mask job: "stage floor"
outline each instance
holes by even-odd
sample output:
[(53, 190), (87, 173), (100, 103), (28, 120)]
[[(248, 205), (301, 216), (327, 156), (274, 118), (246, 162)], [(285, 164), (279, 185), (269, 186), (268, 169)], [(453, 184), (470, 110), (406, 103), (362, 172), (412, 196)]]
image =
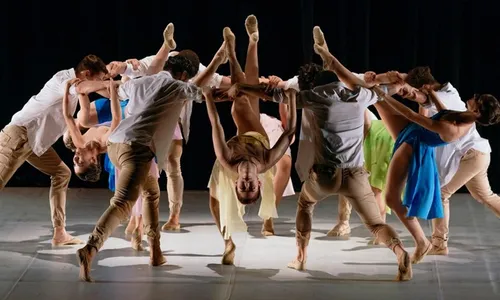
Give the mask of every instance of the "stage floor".
[[(257, 216), (258, 207), (254, 206), (247, 209), (246, 219), (249, 225), (249, 233), (234, 236), (237, 247), (235, 267), (220, 265), (223, 242), (209, 214), (207, 192), (186, 192), (182, 214), (182, 230), (178, 233), (162, 233), (162, 248), (168, 259), (168, 265), (156, 268), (148, 267), (148, 252), (135, 253), (124, 236), (124, 226), (120, 227), (106, 243), (94, 263), (92, 273), (96, 283), (79, 283), (75, 252), (80, 246), (53, 248), (50, 243), (51, 234), (48, 195), (48, 188), (6, 188), (0, 195), (0, 299), (135, 299), (239, 299), (442, 299), (500, 299), (500, 239), (498, 233), (500, 222), (493, 214), (466, 194), (458, 194), (451, 199), (452, 220), (451, 225), (452, 237), (449, 257), (428, 256), (422, 263), (414, 266), (414, 279), (405, 283), (392, 282), (397, 270), (393, 253), (384, 247), (367, 246), (371, 234), (361, 225), (357, 214), (352, 217), (353, 230), (349, 241), (325, 237), (336, 220), (337, 197), (328, 198), (316, 206), (307, 267), (308, 271), (300, 272), (285, 268), (295, 254), (294, 223), (297, 197), (285, 198), (279, 210), (280, 217), (276, 222), (276, 236), (264, 238), (260, 235), (261, 222)], [(67, 227), (69, 232), (85, 240), (108, 203), (111, 193), (105, 190), (87, 190), (71, 189), (68, 194)], [(407, 232), (394, 216), (389, 216), (388, 222), (396, 227), (409, 251), (413, 251), (413, 243)], [(162, 191), (160, 220), (162, 225), (168, 217), (167, 194)], [(430, 235), (429, 222), (421, 222), (426, 233)]]

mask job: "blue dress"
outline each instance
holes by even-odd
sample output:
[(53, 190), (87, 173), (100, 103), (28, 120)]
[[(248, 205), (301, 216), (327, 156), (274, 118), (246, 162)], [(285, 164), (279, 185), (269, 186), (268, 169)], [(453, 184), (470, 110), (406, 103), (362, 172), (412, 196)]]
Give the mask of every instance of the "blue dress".
[[(109, 98), (101, 98), (94, 101), (97, 113), (98, 123), (101, 124), (108, 122), (112, 120), (111, 106)], [(108, 186), (111, 191), (115, 192), (115, 168), (109, 158), (108, 154), (106, 152), (104, 159), (104, 170), (109, 173), (108, 182)], [(122, 119), (126, 118), (125, 117), (125, 108), (130, 100), (125, 100), (120, 102), (122, 114)]]
[[(439, 175), (435, 158), (435, 147), (442, 146), (446, 144), (437, 133), (430, 131), (415, 123), (411, 123), (402, 130), (395, 142), (393, 154), (404, 143), (411, 145), (413, 152), (409, 162), (407, 183), (403, 201), (403, 205), (408, 208), (408, 217), (416, 217), (428, 220), (436, 218), (444, 218), (441, 194)], [(442, 110), (433, 116), (432, 119), (437, 120), (450, 111), (446, 110)]]

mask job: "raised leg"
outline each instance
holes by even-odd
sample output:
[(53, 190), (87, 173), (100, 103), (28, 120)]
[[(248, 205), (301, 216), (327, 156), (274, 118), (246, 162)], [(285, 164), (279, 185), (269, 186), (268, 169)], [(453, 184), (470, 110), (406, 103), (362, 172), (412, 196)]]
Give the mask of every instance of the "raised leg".
[(399, 133), (411, 122), (405, 118), (400, 114), (385, 101), (379, 101), (374, 105), (378, 112), (388, 131), (394, 140), (397, 140)]
[[(251, 15), (246, 18), (245, 23), (246, 30), (248, 34), (249, 38), (249, 43), (247, 51), (247, 55), (245, 65), (245, 71), (246, 83), (255, 85), (259, 84), (259, 76), (258, 53), (258, 41), (259, 39), (258, 22), (254, 15)], [(253, 112), (260, 118), (260, 113), (259, 100), (257, 97), (253, 97), (249, 96), (249, 100), (252, 107)]]
[(162, 70), (164, 66), (166, 61), (167, 61), (169, 52), (176, 48), (176, 43), (174, 39), (174, 23), (169, 23), (165, 29), (163, 33), (164, 42), (163, 42), (162, 46), (155, 56), (153, 60), (148, 68), (146, 72), (147, 75), (157, 74)]

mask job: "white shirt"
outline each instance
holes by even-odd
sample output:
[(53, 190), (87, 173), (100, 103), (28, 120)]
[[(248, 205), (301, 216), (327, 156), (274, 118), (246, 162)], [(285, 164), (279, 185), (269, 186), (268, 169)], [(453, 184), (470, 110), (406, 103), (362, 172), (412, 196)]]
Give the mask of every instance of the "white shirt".
[[(76, 78), (74, 69), (58, 71), (44, 86), (37, 95), (32, 96), (22, 109), (13, 116), (9, 125), (15, 125), (27, 128), (28, 142), (34, 154), (40, 156), (43, 154), (63, 135), (67, 128), (62, 109), (62, 102), (64, 95), (67, 81)], [(69, 107), (70, 112), (74, 114), (76, 110), (78, 99), (74, 86), (70, 88)]]
[[(127, 64), (127, 69), (123, 75), (125, 75), (131, 78), (134, 78), (146, 75), (146, 72), (153, 61), (156, 55), (152, 55), (144, 58), (140, 60), (140, 64), (137, 70), (134, 70), (132, 64)], [(187, 142), (189, 138), (190, 128), (190, 121), (192, 112), (192, 108), (193, 102), (189, 100), (185, 105), (180, 115), (181, 122), (183, 134), (186, 142)], [(214, 88), (219, 88), (222, 82), (223, 76), (215, 72), (207, 86)], [(196, 76), (202, 72), (207, 68), (202, 64), (200, 62), (198, 72)], [(169, 53), (168, 57), (172, 57), (172, 53)]]
[[(474, 149), (484, 153), (491, 153), (491, 148), (488, 140), (481, 138), (474, 123), (468, 133), (455, 142), (446, 145), (442, 147), (437, 147), (435, 152), (438, 168), (440, 175), (441, 186), (447, 185), (455, 175), (458, 169), (461, 159), (469, 149)], [(466, 111), (467, 109), (458, 92), (449, 82), (442, 87), (442, 89), (436, 92), (438, 97), (447, 109), (458, 111)], [(434, 105), (427, 105), (426, 107), (429, 111), (428, 116), (430, 117), (436, 114), (437, 110)]]
[(128, 144), (135, 143), (147, 146), (151, 149), (158, 159), (160, 170), (166, 170), (165, 160), (182, 108), (187, 101), (194, 100), (201, 101), (202, 96), (201, 89), (194, 85), (174, 79), (169, 72), (161, 71), (160, 73), (128, 81), (121, 85), (118, 92), (124, 95), (130, 100), (126, 108), (126, 117), (113, 132), (110, 136), (108, 140), (113, 143), (121, 143)]

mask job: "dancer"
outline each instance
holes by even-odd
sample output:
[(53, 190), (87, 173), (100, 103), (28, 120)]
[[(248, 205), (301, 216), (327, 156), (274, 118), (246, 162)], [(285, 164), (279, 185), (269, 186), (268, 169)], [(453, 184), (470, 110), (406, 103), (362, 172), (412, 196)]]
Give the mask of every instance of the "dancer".
[[(363, 222), (377, 238), (391, 249), (397, 255), (398, 267), (397, 280), (404, 281), (412, 279), (412, 268), (409, 256), (393, 228), (383, 222), (375, 199), (368, 180), (368, 174), (363, 167), (363, 131), (364, 113), (366, 108), (378, 100), (377, 95), (372, 90), (361, 87), (366, 84), (348, 70), (327, 50), (324, 37), (319, 27), (314, 27), (315, 52), (320, 54), (328, 69), (314, 76), (311, 90), (302, 90), (297, 99), (299, 107), (303, 108), (299, 153), (296, 168), (304, 183), (299, 197), (297, 214), (296, 235), (298, 253), (296, 258), (287, 266), (299, 270), (305, 269), (307, 251), (312, 225), (312, 217), (315, 204), (333, 194), (344, 195), (351, 203), (360, 216)], [(241, 87), (242, 92), (261, 95), (262, 87)], [(282, 94), (281, 90), (274, 90), (272, 99), (269, 95), (266, 99), (281, 102)], [(398, 86), (391, 85), (384, 87), (393, 94), (397, 91)], [(307, 82), (298, 82), (301, 89), (311, 85)], [(335, 73), (343, 83), (336, 82)], [(303, 79), (311, 79), (309, 75)]]
[[(90, 128), (83, 136), (73, 117), (74, 112), (70, 112), (69, 93), (70, 85), (67, 85), (62, 105), (63, 109), (63, 116), (68, 127), (68, 131), (75, 149), (75, 154), (73, 160), (75, 174), (81, 179), (85, 181), (96, 182), (99, 180), (101, 171), (100, 155), (107, 152), (107, 140), (112, 131), (117, 127), (120, 122), (122, 113), (116, 90), (118, 86), (111, 78), (109, 81), (109, 88), (112, 118), (110, 126), (102, 126)], [(87, 94), (78, 94), (80, 107), (88, 107), (90, 102)]]
[[(485, 205), (500, 218), (500, 197), (492, 191), (488, 179), (487, 172), (490, 161), (490, 154), (491, 150), (488, 140), (481, 138), (474, 123), (468, 132), (457, 141), (436, 149), (436, 158), (441, 184), (441, 197), (443, 205), (444, 218), (437, 218), (432, 220), (433, 231), (432, 236), (432, 248), (428, 255), (448, 255), (449, 221), (450, 216), (449, 199), (458, 189), (465, 185), (474, 199)], [(495, 112), (496, 106), (494, 101), (484, 100), (491, 98), (485, 95), (481, 96), (475, 94), (474, 99), (467, 100), (467, 107), (461, 99), (457, 90), (449, 83), (441, 84), (434, 79), (429, 67), (418, 67), (409, 71), (405, 81), (416, 89), (426, 86), (434, 91), (445, 107), (458, 111), (477, 110), (482, 114), (487, 112), (478, 110), (482, 108), (492, 110), (491, 114), (492, 118), (484, 122), (491, 123), (496, 123), (500, 112)], [(438, 113), (437, 106), (425, 99), (416, 99), (415, 95), (408, 95), (408, 99), (413, 100), (421, 104), (420, 111), (423, 115), (430, 117)], [(487, 103), (491, 103), (493, 107), (486, 107)]]
[(107, 83), (102, 81), (107, 71), (102, 60), (94, 55), (88, 55), (81, 60), (75, 68), (59, 71), (47, 82), (37, 95), (33, 96), (24, 106), (21, 111), (17, 112), (12, 118), (11, 122), (3, 128), (0, 134), (0, 152), (2, 168), (0, 170), (0, 188), (3, 189), (17, 169), (26, 161), (41, 172), (51, 176), (51, 183), (49, 196), (50, 200), (51, 217), (54, 231), (52, 241), (52, 246), (63, 246), (83, 243), (80, 239), (73, 237), (65, 231), (66, 222), (66, 194), (71, 175), (71, 171), (56, 153), (52, 146), (63, 134), (66, 129), (66, 124), (61, 117), (62, 111), (62, 102), (66, 86), (81, 81), (76, 87), (70, 89), (69, 110), (75, 112), (78, 100), (77, 92), (91, 92), (108, 87)]
[[(108, 152), (112, 162), (120, 171), (115, 193), (108, 208), (100, 218), (86, 245), (76, 253), (80, 267), (80, 278), (85, 281), (91, 281), (90, 270), (92, 261), (103, 244), (120, 223), (127, 218), (141, 190), (143, 199), (143, 214), (145, 230), (150, 248), (150, 265), (159, 266), (167, 262), (160, 249), (160, 234), (158, 221), (159, 207), (159, 190), (157, 178), (149, 174), (151, 161), (156, 155), (160, 169), (165, 169), (164, 159), (169, 148), (174, 130), (181, 111), (185, 102), (201, 99), (199, 86), (203, 86), (209, 79), (224, 60), (224, 43), (208, 67), (192, 84), (187, 82), (190, 78), (188, 74), (193, 67), (190, 61), (184, 57), (173, 57), (167, 61), (163, 71), (157, 74), (133, 80), (129, 80), (120, 86), (119, 92), (130, 100), (127, 111), (130, 115), (122, 121), (109, 138)], [(166, 46), (172, 49), (175, 45), (172, 35), (167, 41)]]
[[(166, 162), (167, 166), (166, 172), (167, 178), (167, 189), (169, 204), (169, 219), (162, 227), (162, 231), (176, 231), (180, 230), (180, 214), (183, 202), (184, 182), (181, 167), (181, 159), (183, 151), (183, 138), (188, 142), (190, 130), (190, 122), (192, 111), (192, 102), (187, 102), (181, 113), (180, 121), (175, 130), (173, 140), (171, 144)], [(150, 67), (160, 65), (154, 61), (160, 57), (164, 59), (178, 55), (186, 57), (196, 66), (198, 66), (196, 75), (193, 80), (207, 68), (200, 62), (198, 56), (192, 50), (171, 51), (170, 53), (161, 50), (154, 56), (149, 56), (140, 60), (134, 59), (130, 59), (125, 62), (114, 61), (108, 65), (111, 73), (134, 78), (156, 73), (160, 70)], [(214, 88), (229, 87), (231, 82), (229, 77), (214, 73), (206, 85)], [(126, 233), (130, 233), (136, 225), (132, 217), (126, 230)], [(88, 120), (96, 121), (96, 116), (91, 114)]]
[[(225, 249), (222, 259), (222, 264), (229, 265), (234, 264), (235, 246), (230, 235), (236, 232), (244, 232), (248, 229), (242, 218), (244, 213), (244, 205), (254, 203), (262, 196), (259, 216), (264, 220), (277, 217), (275, 199), (273, 189), (273, 175), (271, 170), (284, 154), (289, 146), (295, 130), (296, 116), (293, 99), (291, 105), (287, 127), (273, 148), (269, 148), (269, 139), (260, 121), (259, 99), (255, 97), (240, 96), (236, 90), (232, 88), (227, 94), (235, 98), (233, 103), (232, 110), (233, 119), (237, 127), (237, 135), (226, 143), (224, 132), (219, 119), (215, 105), (211, 96), (207, 93), (207, 109), (212, 127), (212, 136), (217, 159), (214, 165), (208, 186), (210, 190), (210, 208), (215, 222), (225, 241)], [(249, 39), (244, 76), (235, 54), (235, 36), (228, 27), (224, 28), (224, 38), (229, 59), (231, 74), (231, 82), (236, 83), (245, 82), (251, 84), (259, 84), (258, 71), (257, 44), (259, 37), (257, 18), (253, 15), (246, 18), (245, 24)], [(259, 179), (259, 173), (264, 175)]]
[[(369, 173), (369, 179), (370, 185), (376, 199), (382, 219), (385, 223), (386, 219), (386, 214), (390, 212), (382, 195), (385, 190), (387, 170), (391, 159), (394, 145), (394, 140), (387, 130), (383, 122), (376, 117), (372, 112), (367, 109), (364, 116), (364, 139), (363, 148), (365, 163), (365, 168)], [(351, 230), (349, 222), (352, 209), (352, 206), (345, 197), (339, 195), (338, 214), (338, 223), (326, 234), (329, 236), (340, 236), (345, 237), (349, 236)], [(379, 245), (380, 241), (377, 239), (370, 241), (375, 245)]]
[[(476, 122), (483, 125), (490, 125), (498, 122), (500, 111), (500, 106), (497, 100), (491, 95), (482, 95), (469, 100), (469, 110), (461, 112), (447, 110), (438, 97), (434, 89), (422, 90), (439, 112), (431, 118), (427, 118), (412, 111), (412, 110), (376, 88), (385, 101), (376, 103), (376, 107), (389, 131), (395, 140), (394, 153), (389, 168), (387, 178), (386, 198), (387, 204), (395, 213), (412, 235), (416, 244), (416, 248), (412, 258), (412, 264), (419, 263), (432, 248), (432, 244), (426, 238), (417, 218), (428, 219), (443, 218), (443, 207), (441, 201), (439, 177), (434, 155), (434, 148), (460, 139), (469, 132)], [(406, 183), (406, 189), (403, 204), (400, 200), (400, 196)]]

